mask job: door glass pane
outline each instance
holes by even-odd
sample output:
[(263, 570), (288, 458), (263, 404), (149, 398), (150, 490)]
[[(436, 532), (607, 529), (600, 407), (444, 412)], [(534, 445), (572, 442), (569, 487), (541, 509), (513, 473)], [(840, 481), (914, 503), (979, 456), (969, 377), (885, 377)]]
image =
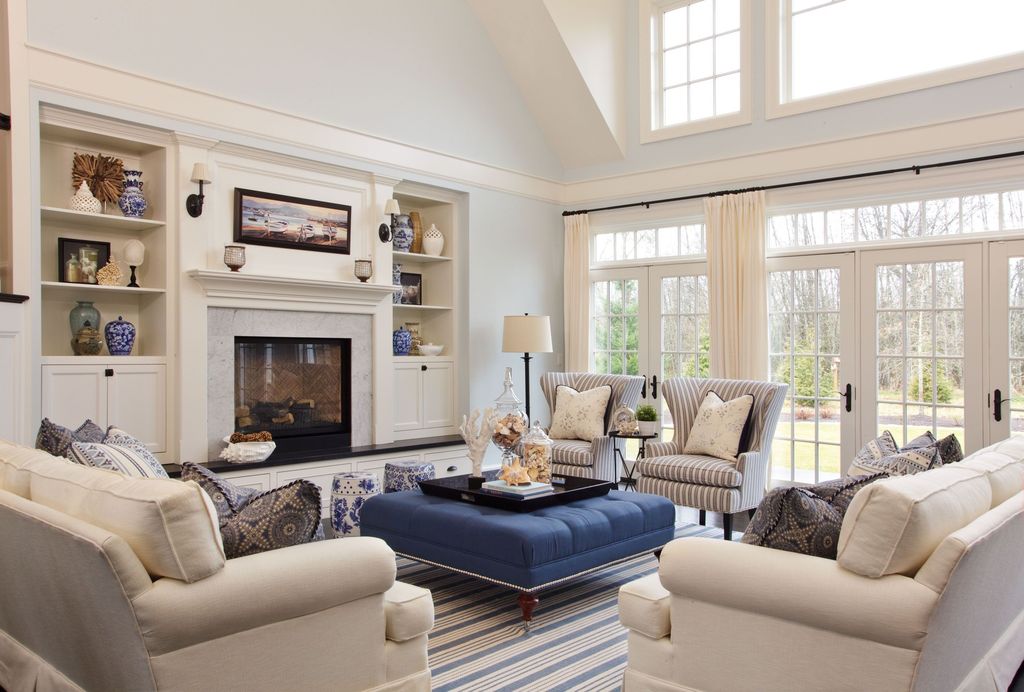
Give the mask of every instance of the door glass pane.
[(1024, 257), (1010, 257), (1008, 264), (1008, 276), (1009, 294), (1008, 298), (1009, 340), (1009, 371), (1010, 393), (1001, 395), (1011, 400), (1004, 407), (1009, 406), (1010, 435), (1024, 435)]
[(591, 283), (591, 366), (594, 372), (639, 375), (639, 349), (640, 341), (638, 315), (639, 307), (639, 281), (635, 279), (614, 279), (605, 281), (595, 281)]
[[(661, 370), (658, 380), (681, 376), (708, 376), (710, 339), (707, 327), (708, 313), (708, 296), (706, 275), (688, 276), (663, 276), (659, 282), (661, 314), (660, 319), (661, 327), (660, 356)], [(668, 441), (673, 438), (674, 428), (664, 397), (658, 397), (661, 402), (662, 440)]]
[(964, 446), (964, 410), (963, 359), (965, 338), (964, 331), (964, 265), (962, 261), (883, 265), (876, 268), (876, 411), (878, 432), (889, 430), (900, 445), (929, 430), (939, 437), (954, 433)]
[(789, 390), (773, 442), (772, 479), (811, 483), (838, 477), (840, 453), (839, 392), (840, 336), (840, 271), (835, 267), (771, 272), (768, 285), (769, 305), (769, 332), (771, 376), (774, 381), (788, 384)]

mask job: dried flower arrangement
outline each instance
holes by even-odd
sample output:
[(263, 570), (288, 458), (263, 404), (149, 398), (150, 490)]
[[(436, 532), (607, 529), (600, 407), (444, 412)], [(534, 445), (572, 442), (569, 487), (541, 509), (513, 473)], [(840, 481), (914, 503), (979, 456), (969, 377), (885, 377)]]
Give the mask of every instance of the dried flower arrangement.
[(102, 202), (116, 204), (124, 189), (124, 165), (121, 159), (101, 154), (82, 154), (76, 152), (73, 157), (72, 174), (72, 187), (77, 190), (83, 181), (87, 182), (94, 196)]

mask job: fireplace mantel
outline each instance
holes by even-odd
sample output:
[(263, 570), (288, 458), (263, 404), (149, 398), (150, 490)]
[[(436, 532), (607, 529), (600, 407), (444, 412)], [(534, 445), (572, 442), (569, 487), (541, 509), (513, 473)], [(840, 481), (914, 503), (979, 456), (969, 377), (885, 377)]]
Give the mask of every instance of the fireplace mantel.
[(225, 300), (233, 303), (252, 301), (287, 303), (290, 307), (298, 303), (318, 304), (322, 310), (335, 311), (341, 306), (378, 306), (386, 301), (390, 305), (395, 288), (391, 286), (353, 281), (330, 281), (213, 270), (195, 269), (186, 273), (201, 285), (213, 305)]

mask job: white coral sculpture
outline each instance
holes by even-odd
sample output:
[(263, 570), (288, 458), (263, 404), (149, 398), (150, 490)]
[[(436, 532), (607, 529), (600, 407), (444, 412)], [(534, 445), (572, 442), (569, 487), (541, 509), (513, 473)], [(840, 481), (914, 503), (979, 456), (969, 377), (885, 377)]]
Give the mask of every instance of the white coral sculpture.
[(462, 423), (459, 429), (462, 437), (466, 443), (468, 448), (467, 456), (470, 460), (472, 465), (472, 476), (482, 477), (482, 464), (497, 418), (495, 408), (487, 407), (482, 412), (478, 409), (474, 409), (468, 418), (464, 414)]

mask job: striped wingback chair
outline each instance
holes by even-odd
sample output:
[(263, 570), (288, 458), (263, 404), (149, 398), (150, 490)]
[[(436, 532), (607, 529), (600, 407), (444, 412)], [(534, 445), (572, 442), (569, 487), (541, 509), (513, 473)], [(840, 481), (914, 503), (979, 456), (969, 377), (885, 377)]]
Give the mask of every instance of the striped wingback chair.
[[(582, 440), (552, 439), (552, 472), (556, 474), (585, 477), (617, 482), (615, 447), (619, 441), (606, 435), (589, 442)], [(636, 376), (584, 373), (555, 373), (542, 374), (540, 383), (550, 410), (554, 412), (557, 386), (564, 385), (583, 391), (609, 384), (612, 390), (607, 411), (611, 412), (623, 404), (635, 409), (640, 397), (644, 381), (644, 377)], [(614, 428), (610, 415), (606, 415), (606, 433)]]
[[(787, 389), (785, 384), (745, 380), (673, 378), (664, 382), (662, 390), (674, 424), (674, 439), (669, 442), (655, 442), (646, 444), (646, 458), (638, 462), (637, 469), (641, 475), (637, 485), (640, 491), (665, 496), (677, 504), (699, 509), (701, 524), (705, 521), (705, 511), (722, 512), (726, 540), (731, 540), (732, 518), (733, 513), (755, 509), (765, 494), (772, 440)], [(741, 449), (736, 462), (700, 455), (684, 454), (685, 443), (701, 403), (709, 391), (713, 391), (725, 401), (747, 394), (754, 396), (750, 433), (746, 450)]]

